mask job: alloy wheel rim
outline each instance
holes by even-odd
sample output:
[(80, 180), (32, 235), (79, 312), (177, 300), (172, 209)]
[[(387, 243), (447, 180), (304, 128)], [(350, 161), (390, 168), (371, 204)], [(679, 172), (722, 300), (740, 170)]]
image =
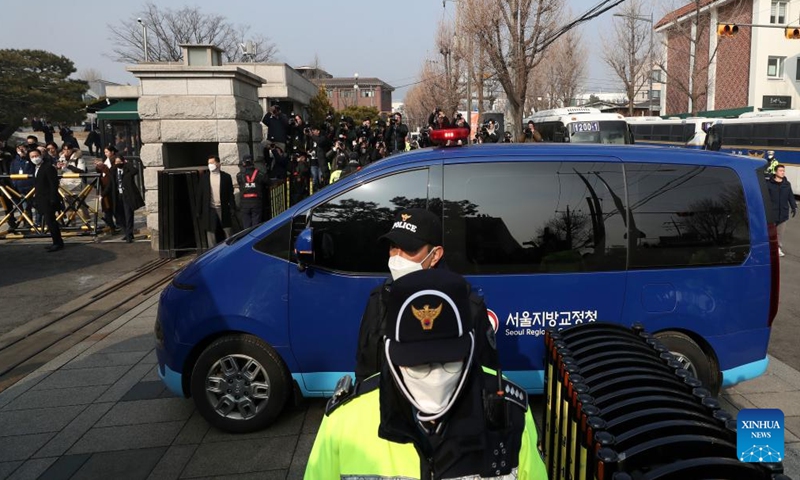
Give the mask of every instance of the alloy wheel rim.
[(205, 384), (206, 395), (209, 403), (217, 414), (225, 418), (235, 420), (248, 420), (257, 415), (268, 403), (271, 391), (270, 379), (266, 371), (258, 361), (247, 355), (235, 354), (222, 357), (213, 364), (206, 375)]
[(693, 376), (697, 377), (697, 371), (695, 367), (692, 362), (688, 358), (688, 357), (681, 353), (672, 351), (670, 352), (681, 365), (683, 369), (689, 371)]

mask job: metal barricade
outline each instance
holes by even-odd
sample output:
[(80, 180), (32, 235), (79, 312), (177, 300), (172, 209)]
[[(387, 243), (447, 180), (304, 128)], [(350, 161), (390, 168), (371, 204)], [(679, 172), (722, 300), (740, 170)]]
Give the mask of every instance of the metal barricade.
[[(56, 219), (60, 224), (62, 236), (91, 236), (96, 238), (98, 234), (98, 220), (101, 208), (100, 195), (101, 188), (100, 183), (101, 175), (97, 173), (66, 173), (58, 177), (62, 179), (76, 179), (81, 181), (81, 186), (73, 192), (59, 184), (59, 194), (62, 206), (56, 213)], [(11, 227), (5, 238), (43, 238), (49, 236), (46, 225), (35, 220), (38, 215), (33, 214), (34, 207), (35, 187), (23, 194), (16, 191), (9, 181), (33, 179), (33, 175), (20, 174), (0, 175), (0, 200), (5, 213), (0, 219), (0, 226), (7, 224)], [(12, 220), (17, 223), (12, 226)]]
[(276, 181), (270, 185), (269, 190), (270, 212), (272, 219), (290, 207), (290, 196), (289, 179)]
[(787, 480), (781, 463), (747, 463), (738, 461), (736, 447), (736, 423), (733, 416), (721, 408), (720, 404), (659, 340), (649, 334), (639, 324), (630, 328), (608, 323), (589, 323), (561, 330), (547, 329), (546, 336), (544, 427), (541, 444), (549, 479), (554, 480), (665, 480), (669, 479), (692, 480), (706, 478), (764, 480)]

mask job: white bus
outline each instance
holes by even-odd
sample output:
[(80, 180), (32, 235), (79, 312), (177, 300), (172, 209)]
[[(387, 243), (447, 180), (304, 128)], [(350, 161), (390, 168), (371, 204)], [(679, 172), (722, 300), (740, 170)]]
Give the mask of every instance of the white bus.
[(744, 113), (737, 118), (729, 119), (715, 119), (710, 131), (720, 151), (747, 156), (765, 158), (768, 151), (773, 151), (776, 159), (782, 164), (786, 165), (786, 176), (798, 194), (796, 185), (800, 184), (800, 110), (774, 110), (767, 111)]
[(598, 108), (568, 107), (540, 111), (523, 120), (525, 126), (531, 119), (534, 123), (534, 127), (546, 142), (594, 143), (611, 144), (632, 144), (633, 140), (624, 116), (614, 113), (602, 113)]
[(714, 119), (699, 117), (692, 117), (684, 119), (675, 118), (665, 119), (658, 117), (628, 117), (627, 121), (636, 143), (700, 149), (703, 147), (706, 136), (705, 130), (713, 123)]

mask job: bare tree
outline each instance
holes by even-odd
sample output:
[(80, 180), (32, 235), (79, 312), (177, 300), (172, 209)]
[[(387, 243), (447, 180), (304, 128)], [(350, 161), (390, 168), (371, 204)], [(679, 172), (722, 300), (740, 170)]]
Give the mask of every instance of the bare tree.
[[(581, 89), (585, 77), (586, 67), (587, 49), (578, 30), (569, 30), (561, 36), (549, 47), (541, 62), (531, 73), (527, 94), (525, 115), (542, 110), (570, 106), (576, 98)], [(572, 16), (572, 12), (566, 12), (562, 20)]]
[(543, 47), (544, 41), (554, 33), (557, 27), (556, 22), (564, 4), (564, 0), (499, 0), (495, 2), (488, 2), (476, 0), (461, 0), (467, 2), (464, 15), (464, 26), (468, 32), (477, 38), (479, 43), (485, 50), (489, 64), (506, 95), (514, 130), (515, 138), (522, 134), (522, 120), (531, 71), (542, 61), (542, 56), (535, 54)]
[[(715, 57), (722, 41), (744, 41), (739, 38), (734, 39), (718, 38), (711, 49), (707, 48), (709, 40), (717, 34), (711, 30), (709, 12), (705, 8), (709, 2), (705, 0), (690, 0), (689, 4), (668, 14), (659, 24), (666, 27), (663, 44), (663, 57), (656, 57), (655, 63), (666, 75), (667, 88), (688, 99), (687, 111), (695, 116), (703, 108), (708, 98), (710, 87), (715, 81), (711, 66), (716, 63)], [(747, 17), (748, 2), (737, 0), (724, 6), (724, 17), (720, 21), (729, 20), (740, 16)]]
[[(251, 61), (258, 62), (270, 62), (277, 54), (277, 46), (261, 34), (249, 35), (250, 26), (235, 26), (222, 15), (203, 13), (199, 7), (191, 7), (185, 6), (178, 10), (167, 8), (160, 8), (149, 1), (138, 15), (147, 30), (148, 60), (156, 62), (179, 62), (182, 58), (182, 50), (179, 44), (212, 44), (222, 49), (225, 61), (230, 62), (242, 61), (243, 52), (240, 45), (250, 40), (256, 49)], [(134, 19), (126, 19), (107, 26), (111, 32), (110, 40), (114, 47), (110, 56), (119, 62), (134, 63), (144, 60), (144, 36), (142, 26)]]
[(454, 30), (449, 23), (440, 22), (436, 39), (436, 46), (441, 57), (441, 64), (436, 64), (440, 73), (433, 77), (431, 83), (437, 90), (440, 101), (438, 107), (442, 108), (446, 115), (451, 116), (459, 107), (463, 94), (462, 74), (463, 68), (462, 50), (455, 41)]
[(410, 127), (423, 127), (427, 125), (428, 118), (435, 108), (440, 107), (449, 115), (457, 106), (458, 99), (454, 93), (451, 98), (455, 99), (455, 106), (445, 103), (447, 94), (448, 83), (446, 79), (446, 73), (440, 64), (429, 60), (424, 63), (419, 75), (418, 83), (407, 91), (404, 101), (405, 115), (407, 123)]
[(643, 6), (641, 0), (628, 0), (613, 23), (613, 28), (610, 37), (602, 35), (603, 51), (601, 56), (604, 61), (613, 71), (619, 79), (627, 96), (628, 108), (628, 115), (633, 116), (635, 98), (648, 83), (651, 74), (652, 58), (651, 46), (652, 24), (642, 21), (643, 15)]
[(83, 68), (76, 73), (76, 78), (89, 82), (93, 81), (102, 80), (103, 76), (102, 72), (97, 69), (93, 68)]

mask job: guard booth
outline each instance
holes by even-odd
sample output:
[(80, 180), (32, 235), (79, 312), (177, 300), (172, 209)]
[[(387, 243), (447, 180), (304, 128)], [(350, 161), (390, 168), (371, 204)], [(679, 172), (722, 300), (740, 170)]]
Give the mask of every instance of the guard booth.
[(137, 169), (138, 174), (135, 180), (138, 188), (144, 199), (146, 193), (143, 170), (144, 170), (140, 155), (142, 145), (140, 131), (141, 122), (138, 112), (138, 101), (135, 99), (115, 100), (107, 107), (96, 111), (97, 121), (103, 147), (110, 145), (116, 146), (119, 154), (125, 157)]
[(114, 145), (122, 156), (129, 157), (139, 157), (141, 148), (140, 123), (137, 107), (137, 100), (120, 100), (97, 112), (97, 119), (103, 146)]

